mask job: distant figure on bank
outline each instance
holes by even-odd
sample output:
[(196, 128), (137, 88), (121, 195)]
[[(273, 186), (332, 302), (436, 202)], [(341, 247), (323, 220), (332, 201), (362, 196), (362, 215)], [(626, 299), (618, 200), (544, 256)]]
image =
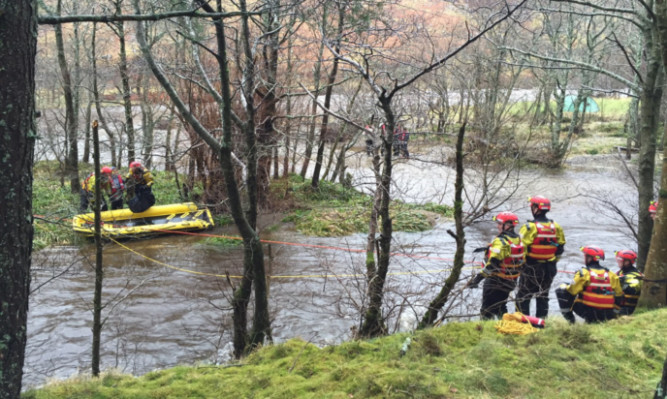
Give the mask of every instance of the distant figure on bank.
[(560, 225), (546, 216), (551, 207), (550, 200), (542, 196), (534, 196), (529, 199), (531, 211), (534, 219), (521, 227), (520, 232), (521, 239), (527, 250), (526, 259), (526, 265), (522, 271), (519, 283), (519, 289), (517, 294), (519, 311), (525, 315), (530, 315), (530, 301), (534, 296), (536, 304), (535, 317), (544, 318), (548, 315), (549, 305), (549, 291), (554, 278), (557, 273), (557, 263), (564, 250), (564, 246), (566, 242), (563, 231)]
[(372, 156), (374, 155), (375, 145), (375, 139), (372, 126), (366, 125), (365, 127), (364, 134), (365, 138), (366, 136), (365, 142), (366, 148), (366, 152), (368, 156)]
[(588, 323), (595, 323), (615, 318), (619, 312), (619, 308), (623, 298), (623, 292), (621, 288), (619, 277), (615, 273), (600, 265), (599, 261), (605, 258), (603, 250), (596, 246), (586, 246), (581, 248), (584, 255), (585, 266), (575, 273), (573, 284), (567, 285), (563, 284), (556, 291), (556, 293), (563, 317), (571, 323), (575, 323), (575, 314), (579, 315)]
[(615, 252), (617, 263), (620, 269), (616, 272), (620, 280), (621, 287), (624, 293), (623, 300), (620, 306), (620, 315), (631, 315), (635, 310), (641, 291), (643, 275), (635, 266), (635, 262), (637, 258), (637, 252), (627, 249)]
[(136, 213), (143, 212), (156, 203), (155, 198), (152, 192), (153, 179), (152, 174), (137, 161), (132, 161), (129, 166), (130, 171), (126, 178), (127, 200), (128, 206), (132, 212)]
[(110, 177), (110, 201), (112, 210), (121, 209), (123, 208), (123, 196), (125, 189), (125, 185), (122, 177), (115, 167), (111, 167), (112, 171)]
[(658, 204), (659, 206), (658, 201), (651, 201), (648, 209), (649, 211), (650, 217), (654, 220), (657, 214)]
[(477, 274), (467, 288), (477, 288), (480, 282), (484, 280), (481, 314), (483, 319), (490, 319), (495, 316), (499, 318), (508, 311), (506, 305), (510, 293), (516, 288), (516, 284), (525, 261), (525, 254), (524, 247), (519, 236), (514, 230), (515, 226), (518, 222), (518, 218), (513, 212), (502, 212), (493, 218), (497, 223), (498, 234), (488, 247), (485, 266), (483, 270)]
[[(80, 211), (85, 212), (88, 208), (90, 206), (91, 211), (94, 211), (95, 203), (95, 180), (96, 182), (95, 172), (93, 171), (81, 182), (80, 201)], [(111, 185), (111, 175), (112, 171), (110, 167), (106, 166), (101, 168), (100, 180), (101, 196), (101, 203), (100, 208), (102, 212), (108, 210), (108, 206), (104, 194), (110, 195)]]
[(406, 158), (409, 158), (408, 144), (410, 136), (408, 132), (405, 128), (401, 128), (400, 132), (398, 136), (399, 150), (400, 155)]

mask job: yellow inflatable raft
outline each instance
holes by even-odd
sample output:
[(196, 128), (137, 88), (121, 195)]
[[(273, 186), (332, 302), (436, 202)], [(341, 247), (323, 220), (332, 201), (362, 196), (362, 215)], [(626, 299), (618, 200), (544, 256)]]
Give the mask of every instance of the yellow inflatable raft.
[[(200, 209), (193, 203), (176, 204), (153, 206), (141, 213), (134, 213), (127, 209), (114, 210), (101, 212), (101, 231), (103, 236), (120, 237), (153, 234), (165, 234), (174, 231), (181, 231), (202, 230), (215, 226), (210, 211), (206, 208)], [(90, 236), (94, 235), (94, 223), (95, 217), (94, 213), (78, 214), (73, 219), (73, 228), (75, 232)]]

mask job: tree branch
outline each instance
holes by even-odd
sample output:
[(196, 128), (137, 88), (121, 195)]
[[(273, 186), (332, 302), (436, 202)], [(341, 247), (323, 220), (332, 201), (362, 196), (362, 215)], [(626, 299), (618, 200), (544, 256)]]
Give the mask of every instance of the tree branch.
[[(75, 15), (61, 16), (51, 15), (38, 17), (38, 24), (43, 25), (54, 25), (78, 22), (96, 22), (107, 23), (125, 21), (157, 21), (179, 17), (202, 18), (212, 19), (221, 18), (232, 18), (242, 16), (244, 13), (238, 11), (223, 13), (205, 13), (207, 14), (198, 13), (197, 10), (187, 10), (183, 11), (178, 11), (153, 14), (135, 14), (113, 15)], [(261, 15), (261, 12), (246, 12), (250, 15)]]

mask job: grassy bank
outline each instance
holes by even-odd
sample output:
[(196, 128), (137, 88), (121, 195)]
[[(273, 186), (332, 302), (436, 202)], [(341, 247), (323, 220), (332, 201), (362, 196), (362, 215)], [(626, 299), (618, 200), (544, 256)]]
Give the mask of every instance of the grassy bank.
[[(308, 179), (304, 180), (297, 176), (291, 176), (287, 179), (272, 180), (270, 204), (285, 213), (284, 223), (293, 223), (296, 230), (306, 235), (321, 236), (340, 236), (367, 231), (372, 199), (368, 196), (341, 184), (322, 181), (318, 190), (312, 189)], [(79, 195), (70, 193), (68, 182), (61, 184), (58, 164), (54, 162), (40, 162), (34, 167), (33, 208), (36, 216), (34, 244), (35, 250), (54, 245), (78, 245), (82, 239), (74, 234), (71, 227), (71, 217), (79, 213)], [(423, 231), (432, 228), (439, 217), (448, 217), (452, 215), (452, 209), (447, 206), (432, 204), (414, 205), (393, 201), (391, 211), (395, 231)], [(174, 174), (158, 171), (154, 173), (156, 184), (152, 187), (158, 204), (166, 204), (183, 202), (179, 194)], [(228, 214), (214, 215), (217, 225), (232, 223)]]
[[(368, 341), (354, 341), (321, 349), (301, 340), (292, 340), (282, 344), (262, 348), (240, 363), (226, 366), (201, 365), (154, 371), (140, 377), (111, 373), (98, 378), (78, 377), (62, 382), (54, 382), (42, 389), (26, 392), (23, 397), (32, 399), (99, 398), (339, 398), (471, 398), (650, 398), (661, 375), (663, 362), (667, 353), (667, 308), (595, 325), (578, 324), (571, 326), (559, 317), (547, 320), (547, 328), (534, 334), (522, 336), (502, 335), (496, 332), (493, 321), (454, 323), (410, 335), (400, 334)], [(409, 336), (412, 342), (405, 355), (401, 357), (401, 349)]]

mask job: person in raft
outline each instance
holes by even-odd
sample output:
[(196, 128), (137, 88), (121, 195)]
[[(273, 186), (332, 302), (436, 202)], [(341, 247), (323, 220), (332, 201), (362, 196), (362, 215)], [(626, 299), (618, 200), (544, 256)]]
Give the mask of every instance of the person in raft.
[(127, 200), (128, 206), (133, 213), (138, 213), (143, 212), (156, 203), (155, 198), (152, 192), (152, 186), (154, 182), (151, 172), (142, 166), (140, 162), (134, 161), (129, 164), (130, 171), (126, 178)]
[(507, 303), (510, 292), (516, 288), (517, 280), (525, 261), (525, 253), (524, 246), (519, 235), (514, 230), (519, 218), (512, 212), (501, 212), (493, 218), (497, 223), (498, 234), (488, 247), (485, 265), (482, 271), (475, 276), (467, 288), (477, 288), (480, 282), (484, 280), (482, 299), (481, 315), (483, 319), (490, 319), (494, 317), (502, 318), (503, 314), (507, 313)]
[(584, 254), (584, 262), (585, 266), (575, 273), (573, 283), (569, 285), (562, 284), (555, 292), (564, 318), (571, 323), (575, 323), (575, 314), (579, 315), (588, 323), (602, 322), (616, 317), (623, 299), (623, 293), (618, 275), (604, 266), (600, 265), (600, 261), (605, 259), (604, 251), (600, 247), (594, 246), (585, 246), (580, 249)]
[(111, 167), (110, 184), (110, 201), (112, 210), (121, 209), (123, 208), (123, 196), (125, 189), (125, 185), (122, 177), (115, 167)]
[(659, 206), (658, 201), (651, 201), (648, 208), (651, 219), (653, 219), (654, 220), (657, 214), (658, 204)]
[[(80, 201), (80, 211), (85, 212), (90, 205), (90, 210), (94, 210), (95, 202), (95, 180), (96, 182), (95, 172), (93, 171), (81, 182)], [(100, 207), (101, 211), (106, 211), (108, 207), (104, 194), (110, 195), (111, 185), (111, 178), (112, 168), (105, 166), (101, 168), (100, 180), (101, 194), (101, 205)]]

